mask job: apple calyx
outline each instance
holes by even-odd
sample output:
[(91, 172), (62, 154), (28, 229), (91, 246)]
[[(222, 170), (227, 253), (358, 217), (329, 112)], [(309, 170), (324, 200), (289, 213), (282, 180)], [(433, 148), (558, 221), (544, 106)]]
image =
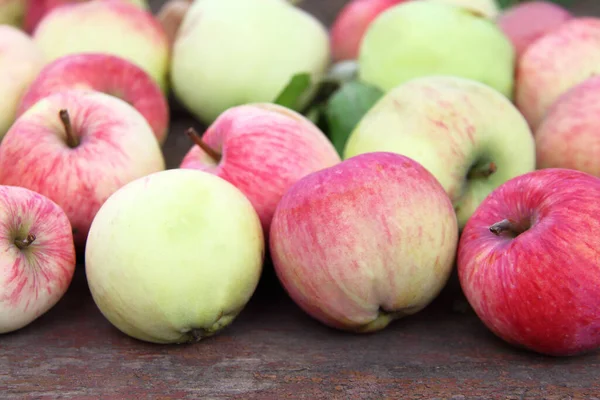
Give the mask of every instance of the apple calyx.
[(467, 176), (468, 180), (469, 179), (487, 178), (497, 171), (497, 165), (493, 162), (488, 162), (488, 163), (478, 166), (473, 167), (469, 172)]
[(21, 250), (25, 249), (29, 246), (35, 241), (36, 237), (34, 234), (29, 234), (24, 238), (16, 238), (14, 241), (15, 246)]
[(505, 219), (493, 224), (489, 228), (490, 232), (491, 232), (497, 236), (499, 236), (504, 233), (509, 234), (512, 238), (516, 237), (527, 230), (528, 228), (523, 226), (523, 224), (520, 224), (513, 220)]
[(189, 128), (186, 133), (194, 143), (200, 147), (215, 163), (219, 163), (221, 159), (222, 155), (218, 152), (213, 149), (204, 142), (201, 137), (198, 133), (194, 128)]
[(65, 128), (67, 145), (71, 148), (75, 148), (79, 145), (79, 141), (74, 133), (69, 114), (67, 109), (61, 109), (59, 112), (59, 116), (64, 127)]

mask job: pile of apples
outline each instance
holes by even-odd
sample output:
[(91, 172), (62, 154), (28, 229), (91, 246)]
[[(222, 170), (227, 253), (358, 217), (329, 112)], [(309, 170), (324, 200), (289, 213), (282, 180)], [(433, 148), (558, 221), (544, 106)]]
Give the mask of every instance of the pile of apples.
[[(575, 16), (561, 6), (543, 1), (525, 2), (503, 10), (492, 0), (351, 0), (343, 7), (330, 29), (290, 0), (171, 0), (154, 14), (144, 0), (0, 0), (0, 244), (0, 333), (21, 330), (53, 307), (66, 293), (78, 264), (85, 269), (89, 290), (101, 313), (119, 330), (136, 339), (157, 343), (190, 343), (216, 334), (235, 321), (254, 294), (269, 257), (281, 284), (299, 308), (328, 327), (357, 333), (378, 332), (398, 319), (420, 312), (439, 295), (455, 267), (466, 298), (483, 323), (496, 335), (514, 346), (549, 355), (574, 355), (600, 349), (600, 76), (600, 18)], [(186, 131), (190, 147), (177, 168), (166, 168), (163, 149), (170, 127), (170, 95), (207, 129)]]

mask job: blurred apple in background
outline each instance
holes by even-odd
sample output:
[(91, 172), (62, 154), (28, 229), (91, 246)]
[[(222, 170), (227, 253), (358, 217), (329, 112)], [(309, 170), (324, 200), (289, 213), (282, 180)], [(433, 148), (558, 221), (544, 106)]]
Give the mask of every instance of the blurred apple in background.
[(551, 107), (535, 133), (538, 168), (567, 168), (582, 171), (600, 177), (600, 75), (588, 79), (577, 85), (559, 97)]
[(20, 28), (23, 26), (26, 6), (28, 0), (0, 0), (0, 25), (9, 25)]
[(453, 267), (458, 239), (457, 221), (450, 200), (437, 180), (416, 161), (394, 153), (374, 152), (357, 156), (329, 168), (310, 174), (296, 183), (285, 193), (276, 210), (270, 230), (270, 248), (276, 273), (291, 298), (306, 312), (314, 318), (331, 327), (356, 332), (375, 332), (383, 329), (396, 319), (419, 312), (434, 299), (445, 285)]
[(600, 179), (579, 171), (564, 169), (545, 169), (521, 175), (500, 186), (481, 204), (467, 224), (460, 238), (457, 263), (460, 283), (470, 304), (486, 326), (499, 337), (513, 345), (540, 353), (557, 356), (573, 355), (600, 348), (600, 201)]
[(55, 8), (44, 17), (33, 34), (34, 39), (43, 51), (48, 63), (67, 54), (86, 52), (101, 52), (123, 57), (137, 65), (150, 75), (159, 85), (163, 91), (168, 90), (169, 50), (168, 38), (162, 26), (150, 12), (126, 1), (88, 1)]
[(557, 100), (560, 95), (593, 75), (600, 73), (600, 18), (592, 17), (580, 17), (571, 19), (532, 43), (518, 61), (516, 75), (516, 86), (515, 103), (528, 121), (534, 133), (551, 105)]
[(539, 38), (552, 31), (574, 17), (569, 11), (560, 5), (547, 1), (530, 1), (517, 4), (503, 11), (499, 16), (496, 21), (502, 30), (509, 38), (513, 44), (518, 58), (522, 55), (529, 45)]
[(7, 25), (0, 25), (0, 135), (0, 139), (3, 137), (14, 121), (16, 117), (18, 105), (25, 91), (44, 65), (44, 58), (42, 52), (27, 34), (15, 27)]
[(360, 121), (346, 143), (344, 158), (349, 158), (359, 154), (376, 151), (390, 151), (402, 154), (419, 162), (439, 180), (453, 202), (461, 228), (484, 198), (496, 187), (513, 177), (531, 171), (535, 168), (535, 151), (533, 137), (525, 119), (508, 99), (496, 90), (479, 82), (463, 78), (447, 76), (431, 76), (414, 79), (389, 92), (374, 105)]
[(175, 343), (194, 342), (216, 334), (232, 323), (249, 301), (257, 286), (261, 275), (265, 249), (265, 243), (259, 219), (252, 205), (242, 193), (227, 181), (203, 171), (180, 169), (171, 169), (141, 178), (121, 188), (106, 201), (96, 216), (91, 227), (85, 255), (85, 265), (87, 280), (93, 299), (104, 316), (117, 328), (126, 334), (140, 340), (158, 343)]
[(0, 184), (20, 186), (33, 190), (50, 198), (63, 208), (73, 227), (75, 244), (80, 250), (84, 246), (90, 224), (100, 206), (116, 190), (130, 181), (165, 168), (165, 162), (154, 133), (142, 115), (130, 105), (119, 98), (95, 91), (63, 91), (43, 98), (18, 118), (6, 135), (0, 149)]
[(30, 324), (51, 309), (63, 296), (70, 285), (75, 270), (76, 260), (73, 238), (69, 221), (63, 210), (55, 203), (43, 195), (21, 187), (0, 185), (0, 238), (2, 258), (0, 265), (0, 333), (8, 333), (22, 328)]
[(104, 53), (87, 53), (83, 54), (70, 54), (59, 58), (45, 66), (31, 84), (22, 98), (17, 115), (20, 115), (42, 98), (53, 93), (69, 89), (90, 90), (98, 91), (121, 98), (139, 111), (146, 119), (152, 128), (160, 144), (163, 144), (168, 133), (169, 121), (169, 106), (165, 95), (155, 81), (143, 70), (136, 65), (124, 58)]
[(258, 102), (273, 102), (296, 74), (309, 74), (310, 87), (297, 103), (299, 109), (309, 103), (315, 91), (317, 84), (327, 71), (330, 59), (328, 31), (322, 23), (311, 14), (285, 1), (279, 0), (203, 0), (192, 3), (179, 28), (173, 48), (171, 71), (172, 88), (178, 100), (205, 125), (211, 124), (224, 110), (237, 105)]
[(302, 115), (284, 107), (268, 103), (255, 103), (230, 108), (219, 116), (201, 137), (190, 132), (196, 144), (191, 148), (182, 161), (180, 168), (200, 169), (210, 172), (232, 183), (248, 197), (257, 211), (262, 223), (263, 229), (268, 233), (273, 213), (281, 197), (292, 184), (308, 174), (339, 163), (341, 159), (333, 146), (322, 131)]

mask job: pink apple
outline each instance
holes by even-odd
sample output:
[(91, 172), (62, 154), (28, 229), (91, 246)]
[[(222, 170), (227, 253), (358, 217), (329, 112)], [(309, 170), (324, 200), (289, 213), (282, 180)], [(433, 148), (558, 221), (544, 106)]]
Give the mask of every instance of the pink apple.
[(384, 11), (395, 5), (409, 0), (351, 0), (341, 9), (333, 23), (330, 30), (330, 36), (332, 56), (334, 62), (357, 59), (361, 42), (364, 35), (373, 20)]
[(95, 90), (119, 97), (129, 103), (144, 116), (152, 128), (160, 144), (163, 144), (168, 133), (169, 119), (169, 108), (167, 100), (160, 88), (152, 78), (143, 70), (131, 62), (121, 57), (103, 53), (81, 53), (63, 56), (46, 65), (29, 87), (28, 91), (24, 94), (17, 114), (20, 115), (40, 99), (58, 91), (69, 89)]
[(211, 172), (232, 183), (248, 197), (259, 215), (264, 231), (268, 233), (271, 219), (276, 206), (284, 192), (299, 179), (310, 173), (335, 165), (342, 160), (327, 137), (310, 121), (302, 115), (284, 107), (268, 103), (256, 103), (232, 107), (221, 114), (200, 138), (197, 134), (192, 136), (196, 143), (185, 156), (180, 166), (182, 168), (198, 169)]
[(535, 133), (537, 168), (565, 168), (578, 170), (600, 177), (600, 105), (600, 75), (588, 79), (563, 94), (551, 107)]
[(489, 195), (465, 226), (460, 239), (457, 262), (460, 282), (467, 299), (484, 324), (497, 336), (515, 346), (544, 354), (557, 356), (572, 355), (600, 348), (600, 227), (600, 179), (580, 171), (550, 168), (527, 173), (508, 181)]
[(166, 169), (162, 153), (155, 136), (144, 117), (128, 103), (116, 97), (93, 91), (62, 91), (43, 98), (18, 118), (6, 135), (0, 147), (0, 184), (20, 186), (33, 190), (48, 197), (64, 209), (74, 230), (75, 245), (80, 249), (84, 246), (90, 225), (99, 208), (110, 195), (125, 184), (133, 180)]
[(272, 221), (269, 244), (275, 270), (282, 284), (292, 299), (307, 313), (327, 326), (354, 332), (373, 332), (383, 329), (396, 319), (419, 312), (434, 299), (445, 285), (453, 268), (458, 238), (458, 224), (450, 199), (437, 179), (419, 163), (403, 155), (387, 152), (371, 152), (355, 156), (329, 168), (311, 174), (296, 182), (284, 195), (277, 207)]
[(65, 294), (71, 282), (75, 270), (76, 258), (72, 232), (68, 217), (58, 205), (43, 195), (21, 187), (0, 185), (0, 238), (2, 257), (0, 264), (0, 333), (8, 333), (22, 328), (30, 324), (53, 307)]
[(123, 0), (107, 0), (103, 1), (88, 1), (60, 6), (53, 9), (42, 19), (33, 34), (33, 38), (44, 53), (47, 63), (68, 54), (87, 52), (106, 53), (123, 57), (137, 65), (149, 74), (166, 93), (168, 86), (168, 77), (170, 54), (168, 38), (162, 26), (151, 12)]
[(515, 48), (517, 59), (521, 55), (530, 44), (547, 33), (555, 29), (574, 16), (566, 9), (557, 4), (546, 1), (531, 1), (529, 2), (519, 3), (511, 7), (500, 14), (496, 21), (502, 30), (509, 38)]
[(573, 18), (537, 40), (531, 44), (518, 60), (516, 71), (516, 80), (515, 103), (530, 124), (531, 128), (535, 131), (551, 104), (555, 102), (560, 95), (589, 77), (600, 72), (600, 18), (592, 17)]

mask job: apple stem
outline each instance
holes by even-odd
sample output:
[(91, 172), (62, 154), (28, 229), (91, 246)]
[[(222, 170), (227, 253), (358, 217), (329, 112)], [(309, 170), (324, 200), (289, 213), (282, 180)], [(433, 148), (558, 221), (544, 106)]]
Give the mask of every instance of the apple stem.
[(207, 155), (217, 163), (221, 160), (221, 154), (216, 151), (206, 144), (198, 133), (194, 128), (189, 128), (186, 133), (192, 140), (195, 144), (199, 146)]
[(64, 126), (66, 134), (67, 143), (69, 147), (74, 148), (78, 146), (78, 141), (74, 133), (69, 114), (67, 109), (61, 109), (59, 112), (59, 116)]
[(491, 232), (498, 236), (504, 232), (509, 232), (517, 234), (519, 231), (515, 223), (512, 221), (508, 219), (504, 219), (504, 220), (498, 222), (490, 226), (489, 229)]
[(497, 167), (494, 162), (490, 162), (480, 166), (471, 169), (468, 174), (468, 179), (485, 178), (490, 176), (497, 171)]
[(34, 234), (28, 234), (26, 238), (24, 239), (15, 239), (14, 243), (20, 250), (24, 249), (30, 245), (35, 241), (36, 237)]

